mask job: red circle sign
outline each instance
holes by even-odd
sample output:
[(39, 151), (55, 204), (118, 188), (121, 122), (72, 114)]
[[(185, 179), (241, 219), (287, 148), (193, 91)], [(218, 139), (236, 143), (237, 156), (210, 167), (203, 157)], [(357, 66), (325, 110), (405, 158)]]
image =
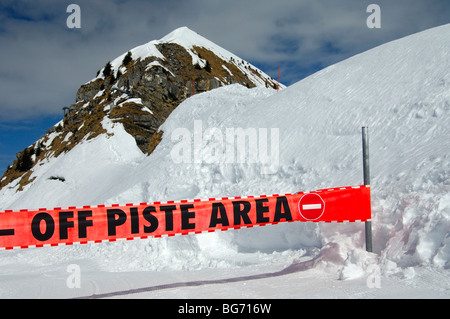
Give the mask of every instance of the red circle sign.
[(325, 208), (325, 203), (319, 194), (311, 193), (306, 193), (300, 200), (298, 205), (301, 216), (305, 219), (311, 221), (319, 219), (323, 215)]

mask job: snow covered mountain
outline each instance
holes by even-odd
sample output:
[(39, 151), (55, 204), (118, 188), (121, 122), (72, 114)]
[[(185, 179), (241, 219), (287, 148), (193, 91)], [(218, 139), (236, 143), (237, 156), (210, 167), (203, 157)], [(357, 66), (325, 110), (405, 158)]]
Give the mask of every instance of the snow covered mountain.
[(70, 151), (77, 145), (107, 132), (101, 123), (105, 118), (122, 123), (127, 133), (134, 138), (139, 149), (146, 154), (151, 153), (160, 140), (163, 133), (158, 129), (172, 111), (183, 101), (190, 96), (226, 85), (237, 83), (247, 87), (264, 86), (277, 89), (277, 82), (254, 66), (184, 26), (175, 30), (159, 40), (155, 40), (135, 48), (106, 63), (105, 67), (99, 70), (96, 77), (80, 87), (76, 94), (76, 103), (64, 109), (64, 118), (32, 145), (17, 155), (17, 159), (8, 169), (0, 180), (0, 188), (12, 183), (18, 186), (20, 190), (34, 179), (31, 176), (37, 167), (49, 159)]
[[(449, 297), (450, 223), (450, 91), (450, 25), (444, 25), (378, 47), (327, 68), (279, 92), (261, 85), (250, 89), (238, 84), (222, 87), (185, 99), (167, 118), (159, 129), (164, 132), (160, 142), (149, 156), (143, 154), (123, 124), (106, 116), (100, 121), (105, 133), (84, 141), (57, 157), (49, 157), (34, 167), (30, 177), (34, 181), (18, 191), (18, 185), (11, 183), (0, 190), (0, 208), (9, 209), (147, 202), (199, 198), (287, 193), (362, 183), (361, 126), (369, 125), (372, 184), (372, 201), (374, 254), (364, 251), (364, 225), (360, 223), (336, 224), (292, 223), (204, 234), (155, 239), (2, 252), (1, 266), (4, 271), (1, 296), (86, 296), (136, 288), (145, 297), (259, 297), (263, 298), (342, 297)], [(270, 172), (258, 148), (234, 143), (225, 138), (229, 128), (243, 128), (255, 133), (258, 141), (268, 139), (268, 154), (275, 149)], [(67, 264), (78, 264), (84, 269), (80, 291), (68, 290), (64, 282)], [(180, 148), (183, 138), (202, 133), (202, 147)], [(232, 161), (228, 161), (229, 143), (236, 153)], [(22, 279), (31, 269), (34, 277)], [(238, 161), (239, 151), (245, 155)], [(186, 282), (198, 283), (191, 287)]]
[[(133, 59), (138, 59), (145, 60), (149, 58), (157, 58), (146, 67), (149, 68), (161, 66), (165, 67), (164, 62), (173, 56), (166, 54), (163, 45), (179, 45), (188, 53), (191, 60), (189, 64), (204, 69), (209, 64), (213, 75), (217, 75), (219, 86), (237, 82), (235, 76), (239, 76), (247, 81), (245, 84), (252, 87), (257, 86), (269, 85), (274, 87), (276, 83), (273, 79), (253, 65), (243, 60), (239, 57), (186, 27), (180, 27), (165, 36), (159, 40), (155, 40), (130, 50)], [(126, 52), (112, 61), (111, 60), (112, 72), (116, 74), (120, 70), (123, 74), (127, 71), (122, 62), (128, 52)], [(104, 78), (103, 69), (93, 81), (99, 78)]]

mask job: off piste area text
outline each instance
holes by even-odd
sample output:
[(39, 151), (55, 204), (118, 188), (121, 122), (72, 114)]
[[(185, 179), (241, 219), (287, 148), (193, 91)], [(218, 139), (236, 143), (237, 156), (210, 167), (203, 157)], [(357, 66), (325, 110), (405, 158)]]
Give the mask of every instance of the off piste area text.
[(104, 208), (100, 206), (89, 209), (79, 209), (55, 211), (45, 211), (39, 212), (32, 217), (30, 225), (32, 236), (37, 240), (43, 242), (56, 238), (60, 240), (65, 240), (76, 237), (80, 240), (101, 237), (103, 232), (105, 239), (113, 237), (125, 238), (135, 235), (161, 236), (189, 232), (204, 231), (245, 226), (259, 224), (275, 223), (293, 220), (291, 207), (286, 196), (275, 196), (277, 197), (254, 198), (214, 201), (196, 201), (189, 203), (179, 203), (169, 202), (165, 204), (159, 204)]

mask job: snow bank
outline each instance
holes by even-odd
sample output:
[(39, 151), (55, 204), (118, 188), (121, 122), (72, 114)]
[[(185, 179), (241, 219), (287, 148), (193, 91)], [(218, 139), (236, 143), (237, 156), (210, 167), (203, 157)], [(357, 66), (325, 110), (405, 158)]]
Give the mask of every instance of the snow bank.
[[(68, 207), (72, 201), (76, 205), (96, 205), (104, 201), (106, 192), (112, 192), (120, 186), (120, 178), (124, 175), (145, 157), (136, 145), (133, 137), (126, 132), (121, 123), (114, 123), (106, 117), (102, 123), (109, 135), (104, 134), (90, 140), (86, 139), (77, 145), (69, 152), (36, 164), (31, 178), (37, 177), (33, 183), (26, 186), (24, 192), (16, 192), (19, 186), (2, 188), (0, 199), (0, 206), (5, 209), (9, 207), (16, 209), (26, 208), (35, 209), (42, 207), (50, 208), (57, 207)], [(52, 175), (64, 178), (64, 182), (51, 179)]]
[[(449, 217), (448, 195), (450, 188), (449, 152), (450, 146), (448, 121), (450, 108), (450, 76), (447, 72), (450, 63), (447, 37), (450, 30), (448, 25), (389, 43), (330, 67), (276, 94), (261, 88), (250, 90), (237, 86), (226, 87), (190, 98), (177, 108), (163, 126), (164, 138), (154, 154), (138, 168), (131, 180), (136, 180), (142, 172), (149, 172), (147, 181), (133, 187), (148, 195), (147, 200), (281, 193), (362, 183), (361, 145), (360, 126), (369, 125), (370, 139), (374, 227), (374, 249), (385, 260), (389, 260), (389, 272), (398, 267), (405, 269), (411, 266), (426, 265), (448, 268), (449, 247), (448, 243)], [(270, 175), (261, 174), (261, 164), (235, 163), (201, 163), (173, 164), (170, 152), (179, 141), (172, 140), (172, 133), (178, 128), (184, 128), (193, 133), (195, 121), (201, 121), (204, 134), (211, 127), (225, 134), (227, 128), (279, 128), (279, 171)], [(321, 247), (330, 242), (337, 242), (342, 260), (354, 265), (362, 262), (364, 254), (349, 258), (353, 251), (364, 247), (363, 225), (326, 225), (302, 224), (290, 229), (285, 224), (269, 230), (265, 228), (235, 232), (232, 241), (239, 251), (262, 251), (266, 253), (276, 250)], [(117, 201), (130, 195), (129, 190), (113, 198)], [(214, 140), (204, 140), (203, 151), (207, 149)], [(352, 239), (351, 244), (341, 244), (345, 238), (341, 234)]]

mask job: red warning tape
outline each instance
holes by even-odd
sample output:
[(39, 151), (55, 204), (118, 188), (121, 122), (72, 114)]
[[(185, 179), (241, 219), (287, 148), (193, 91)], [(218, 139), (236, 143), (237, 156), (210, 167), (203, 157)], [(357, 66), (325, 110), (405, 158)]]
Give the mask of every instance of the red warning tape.
[(149, 203), (118, 205), (107, 207), (105, 205), (62, 208), (14, 211), (8, 210), (0, 214), (0, 249), (8, 249), (109, 242), (119, 240), (130, 240), (141, 238), (181, 235), (264, 225), (298, 221), (325, 222), (366, 221), (371, 219), (370, 186), (354, 186), (321, 190), (305, 193), (264, 196), (254, 196), (227, 198), (211, 198), (207, 200), (187, 200)]

